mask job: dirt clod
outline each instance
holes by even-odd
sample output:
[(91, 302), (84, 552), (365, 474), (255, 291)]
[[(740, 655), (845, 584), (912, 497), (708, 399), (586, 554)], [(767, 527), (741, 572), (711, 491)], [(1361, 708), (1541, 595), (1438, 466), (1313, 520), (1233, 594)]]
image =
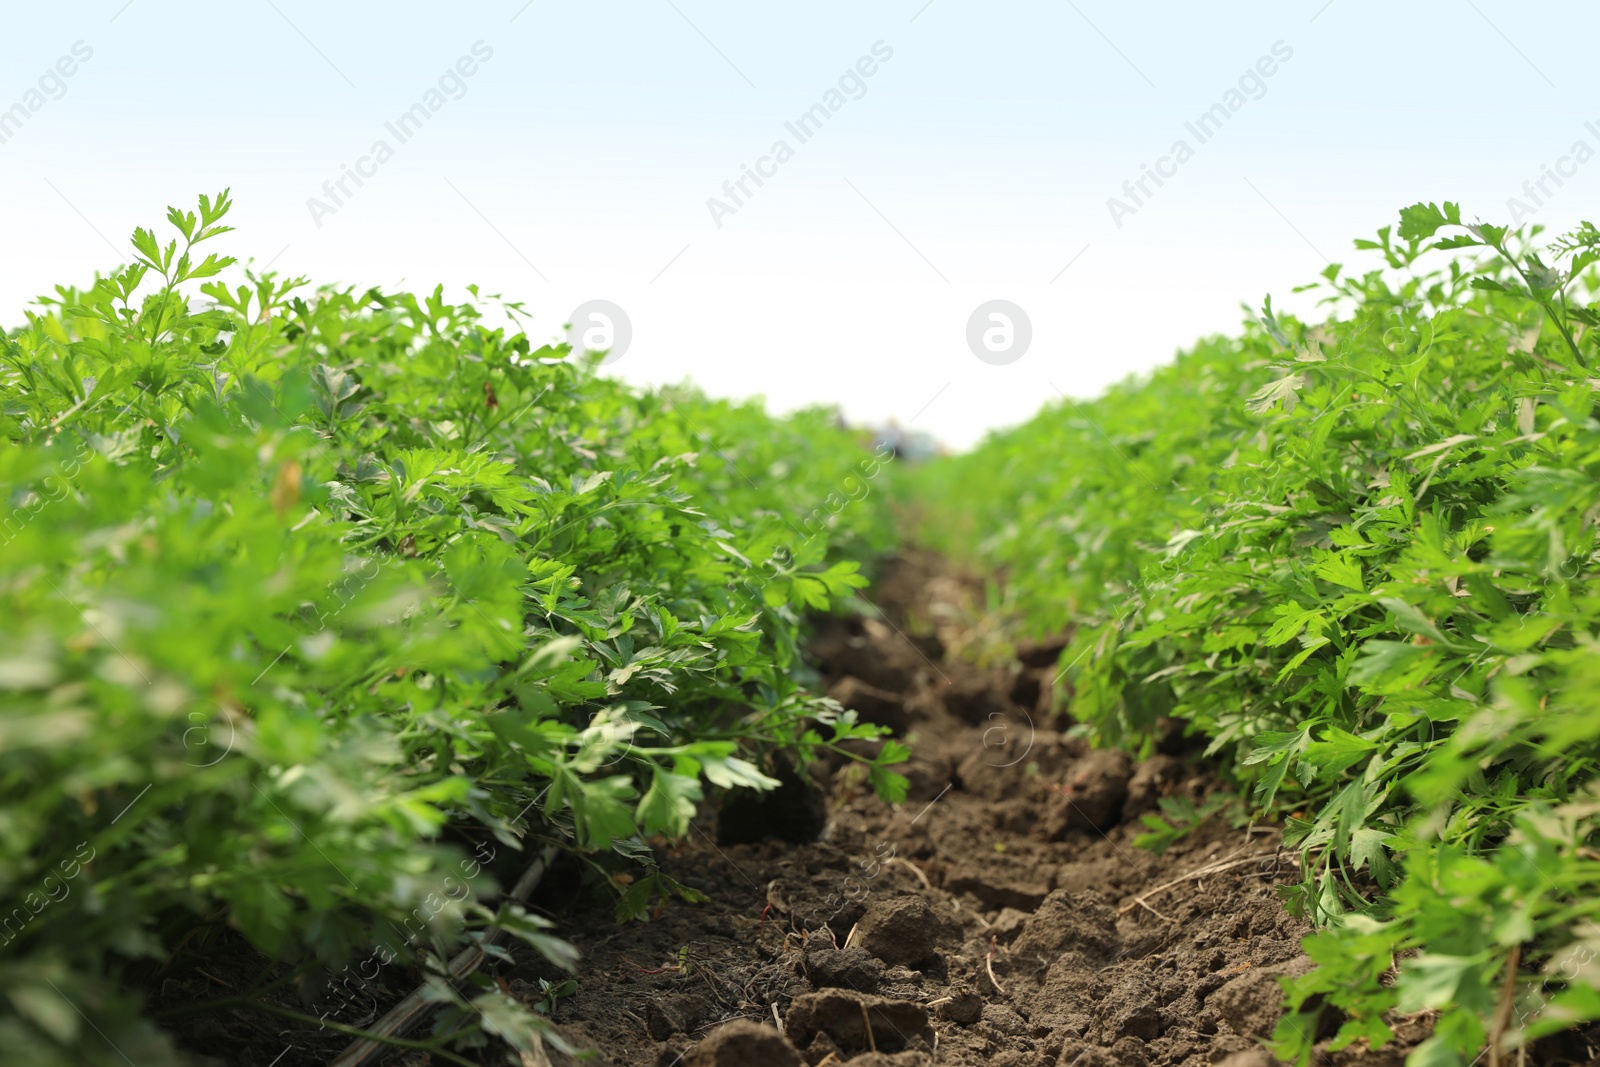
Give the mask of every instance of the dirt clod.
[(993, 721), (990, 716), (1002, 716), (1014, 710), (1015, 706), (1009, 696), (1009, 677), (991, 674), (956, 677), (940, 693), (946, 710), (958, 719), (976, 725)]
[(746, 1020), (736, 1020), (719, 1028), (693, 1049), (683, 1061), (685, 1067), (801, 1067), (801, 1056), (794, 1046), (773, 1028)]
[(842, 1058), (837, 1045), (826, 1032), (818, 1032), (806, 1048), (803, 1055), (808, 1064), (815, 1066), (828, 1060), (829, 1056), (833, 1056), (835, 1063)]
[(1113, 1014), (1109, 1029), (1118, 1037), (1136, 1037), (1146, 1041), (1155, 1039), (1162, 1032), (1160, 1013), (1155, 1003), (1149, 999), (1121, 1007)]
[(1051, 785), (1060, 786), (1075, 763), (1090, 750), (1081, 739), (1067, 737), (1032, 726), (1026, 716), (1013, 713), (997, 714), (992, 718), (983, 720), (976, 740), (958, 766), (957, 775), (965, 791), (998, 803), (1027, 796), (1039, 801), (1049, 794)]
[(822, 938), (816, 938), (807, 945), (804, 957), (804, 970), (806, 978), (817, 988), (840, 987), (868, 993), (876, 992), (885, 969), (885, 965), (860, 946), (853, 945), (846, 949), (837, 949), (825, 943)]
[[(868, 620), (830, 617), (819, 623), (811, 647), (811, 653), (821, 669), (831, 677), (854, 676), (881, 690), (899, 693), (909, 688), (914, 670), (908, 666), (907, 649), (896, 647), (886, 657), (883, 643), (867, 624)], [(918, 658), (913, 651), (910, 658), (914, 660)]]
[(1271, 1034), (1281, 1013), (1283, 994), (1278, 978), (1302, 974), (1309, 970), (1308, 961), (1297, 960), (1293, 964), (1253, 968), (1227, 981), (1206, 999), (1206, 1003), (1235, 1033), (1263, 1037)]
[(981, 995), (969, 986), (962, 986), (953, 990), (949, 995), (949, 1000), (937, 1008), (938, 1017), (965, 1025), (975, 1023), (982, 1017), (984, 1001)]
[(1175, 757), (1159, 754), (1138, 765), (1128, 781), (1123, 810), (1124, 817), (1134, 816), (1155, 807), (1165, 788), (1179, 780), (1182, 772), (1182, 762)]
[(706, 1013), (706, 1004), (703, 998), (691, 994), (652, 999), (646, 1009), (646, 1027), (652, 1037), (659, 1041), (663, 1041), (675, 1034), (689, 1031), (700, 1024)]
[[(842, 990), (826, 990), (821, 992), (804, 994), (794, 1000), (786, 1020), (787, 1033), (797, 1042), (808, 1043), (817, 1032), (826, 1032), (841, 1049), (864, 1050), (875, 1044), (879, 1051), (901, 1051), (916, 1037), (931, 1045), (933, 1034), (925, 1008), (906, 1001)], [(872, 1034), (868, 1038), (869, 1021)]]
[(937, 936), (937, 918), (925, 900), (919, 896), (901, 896), (871, 903), (860, 921), (855, 942), (873, 956), (889, 964), (912, 964), (926, 959), (934, 952)]
[(1018, 957), (1038, 957), (1051, 961), (1070, 948), (1094, 960), (1108, 961), (1118, 953), (1122, 944), (1114, 911), (1095, 894), (1086, 892), (1075, 896), (1064, 890), (1057, 890), (1048, 895), (1025, 925), (1023, 931), (1012, 948), (1012, 955)]
[(1061, 837), (1068, 829), (1086, 829), (1098, 832), (1108, 829), (1120, 821), (1133, 771), (1130, 757), (1123, 751), (1102, 749), (1088, 752), (1073, 764), (1060, 788), (1050, 797), (1042, 830), (1050, 838)]

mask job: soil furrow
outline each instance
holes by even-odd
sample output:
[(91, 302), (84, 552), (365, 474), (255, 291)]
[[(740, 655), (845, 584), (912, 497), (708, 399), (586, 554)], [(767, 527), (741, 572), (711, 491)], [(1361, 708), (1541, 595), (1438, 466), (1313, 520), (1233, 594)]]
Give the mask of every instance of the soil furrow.
[[(1299, 943), (1310, 927), (1284, 911), (1273, 886), (1300, 880), (1293, 854), (1282, 849), (1277, 828), (1235, 825), (1225, 805), (1159, 854), (1133, 844), (1162, 797), (1185, 797), (1202, 809), (1221, 787), (1175, 733), (1162, 751), (1138, 763), (1119, 751), (1093, 750), (1048, 703), (1057, 648), (1045, 645), (1004, 652), (977, 608), (982, 592), (954, 576), (934, 557), (911, 553), (888, 566), (875, 593), (885, 619), (823, 620), (812, 647), (831, 695), (913, 744), (909, 797), (901, 806), (881, 802), (850, 765), (812, 768), (809, 779), (760, 804), (740, 797), (722, 812), (704, 812), (694, 837), (659, 854), (662, 872), (710, 896), (708, 905), (666, 904), (651, 921), (618, 928), (590, 903), (559, 916), (586, 958), (577, 990), (552, 1013), (569, 1039), (618, 1065), (919, 1064), (1043, 1067), (1047, 1065), (1272, 1063), (1259, 1046), (1279, 1019), (1279, 979), (1310, 967)], [(1342, 1053), (1338, 1061), (1396, 1065), (1424, 1029), (1417, 1021), (1381, 1054)], [(511, 980), (512, 988), (535, 1000), (542, 972), (531, 969)]]

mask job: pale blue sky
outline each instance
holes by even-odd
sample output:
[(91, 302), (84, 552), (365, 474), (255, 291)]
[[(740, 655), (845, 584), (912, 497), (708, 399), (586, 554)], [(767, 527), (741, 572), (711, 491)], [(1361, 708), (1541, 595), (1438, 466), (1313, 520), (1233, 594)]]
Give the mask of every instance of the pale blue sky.
[[(79, 40), (94, 52), (0, 147), (7, 255), (0, 257), (0, 304), (13, 324), (32, 295), (114, 264), (129, 231), (203, 189), (233, 186), (239, 230), (226, 249), (327, 281), (459, 289), (469, 281), (525, 300), (550, 338), (579, 302), (607, 298), (631, 314), (635, 341), (610, 371), (643, 383), (692, 378), (714, 394), (765, 394), (776, 408), (834, 400), (858, 419), (900, 418), (963, 446), (987, 428), (1021, 420), (1058, 389), (1080, 396), (1165, 359), (1200, 334), (1235, 327), (1241, 301), (1280, 300), (1363, 237), (1415, 199), (1460, 199), (1468, 212), (1503, 220), (1507, 200), (1581, 138), (1600, 150), (1600, 78), (1587, 52), (1600, 12), (1571, 2), (1531, 7), (1502, 0), (1400, 4), (1353, 0), (1219, 5), (997, 2), (738, 4), (700, 0), (628, 0), (612, 3), (346, 4), (253, 0), (228, 4), (110, 0), (7, 10), (0, 45), (0, 110), (20, 102)], [(1032, 349), (1007, 367), (980, 362), (965, 346), (967, 316), (993, 298), (1015, 301), (1033, 319)], [(494, 53), (405, 145), (384, 130), (480, 40)], [(1294, 52), (1205, 145), (1184, 130), (1280, 41)], [(785, 130), (881, 40), (893, 53), (806, 144)], [(1119, 229), (1105, 202), (1182, 137), (1196, 152)], [(718, 228), (706, 200), (783, 138), (795, 153)], [(319, 227), (306, 202), (383, 137), (395, 154)], [(1579, 166), (1536, 216), (1558, 227), (1595, 215), (1600, 159)]]

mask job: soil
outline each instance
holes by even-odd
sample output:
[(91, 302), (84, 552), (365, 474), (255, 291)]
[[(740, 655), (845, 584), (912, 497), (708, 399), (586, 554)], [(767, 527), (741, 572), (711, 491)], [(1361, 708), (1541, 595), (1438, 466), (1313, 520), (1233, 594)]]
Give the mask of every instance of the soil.
[[(885, 804), (846, 761), (811, 769), (812, 791), (797, 781), (769, 811), (741, 797), (723, 813), (705, 811), (689, 841), (657, 850), (662, 872), (710, 896), (709, 905), (668, 904), (650, 921), (620, 927), (572, 882), (572, 905), (553, 914), (584, 955), (578, 990), (552, 1013), (569, 1042), (599, 1054), (591, 1063), (652, 1067), (750, 1065), (1016, 1067), (1275, 1063), (1260, 1047), (1280, 1015), (1280, 978), (1310, 969), (1300, 944), (1310, 927), (1285, 912), (1273, 886), (1300, 880), (1275, 826), (1236, 827), (1219, 815), (1157, 855), (1132, 843), (1161, 796), (1206, 797), (1220, 785), (1175, 735), (1162, 753), (1137, 763), (1122, 752), (1092, 749), (1072, 731), (1072, 718), (1047, 704), (1060, 643), (1006, 650), (976, 608), (983, 592), (924, 554), (894, 560), (873, 591), (882, 618), (823, 620), (812, 648), (830, 693), (868, 718), (890, 726), (914, 747), (907, 802)], [(1322, 1062), (1398, 1065), (1427, 1031), (1425, 1019), (1396, 1020), (1402, 1039), (1378, 1053), (1354, 1048)], [(510, 987), (528, 997), (554, 971), (533, 964), (506, 972)], [(574, 1061), (552, 1051), (554, 1067)]]
[[(557, 865), (532, 901), (582, 953), (575, 990), (550, 1012), (565, 1040), (593, 1057), (583, 1061), (549, 1048), (548, 1067), (585, 1063), (623, 1067), (851, 1067), (1271, 1064), (1261, 1045), (1281, 1013), (1279, 978), (1309, 969), (1300, 942), (1310, 928), (1284, 910), (1274, 887), (1300, 878), (1275, 826), (1240, 826), (1219, 813), (1159, 854), (1132, 844), (1162, 796), (1206, 798), (1221, 785), (1176, 732), (1146, 761), (1089, 747), (1050, 698), (1060, 643), (1010, 648), (981, 610), (983, 587), (951, 574), (935, 556), (913, 553), (890, 563), (871, 593), (878, 617), (819, 620), (812, 650), (828, 692), (866, 718), (888, 725), (913, 747), (908, 800), (894, 805), (878, 799), (850, 760), (812, 765), (763, 802), (744, 795), (702, 810), (687, 841), (654, 847), (661, 872), (706, 895), (709, 903), (664, 902), (646, 920), (618, 926), (592, 867)], [(173, 1023), (181, 1042), (226, 1064), (328, 1064), (350, 1039), (317, 1027), (234, 1007)], [(152, 984), (153, 1010), (181, 1006), (260, 980), (253, 953), (217, 951), (198, 972)], [(333, 1019), (364, 1026), (416, 985), (417, 976), (391, 965), (334, 1008)], [(489, 971), (500, 987), (534, 1004), (546, 982), (567, 978), (520, 945)], [(1394, 1021), (1401, 1038), (1380, 1052), (1350, 1048), (1321, 1063), (1395, 1066), (1428, 1033), (1425, 1017)], [(441, 1064), (424, 1052), (395, 1052), (383, 1061), (393, 1067)], [(503, 1046), (476, 1054), (483, 1063), (508, 1063)], [(307, 1012), (290, 987), (279, 1006)]]

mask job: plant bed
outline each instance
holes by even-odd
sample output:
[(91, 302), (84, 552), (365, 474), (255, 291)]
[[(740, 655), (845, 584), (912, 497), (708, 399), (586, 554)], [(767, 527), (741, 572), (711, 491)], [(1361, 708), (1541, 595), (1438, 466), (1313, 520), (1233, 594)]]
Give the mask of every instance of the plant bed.
[[(60, 287), (4, 338), (0, 370), (0, 520), (0, 1062), (40, 1066), (182, 1061), (171, 1035), (197, 1055), (287, 1058), (308, 1029), (351, 1036), (338, 1004), (354, 969), (381, 1002), (467, 948), (513, 938), (559, 967), (576, 962), (560, 931), (505, 893), (544, 848), (646, 875), (652, 840), (685, 835), (699, 800), (739, 787), (777, 788), (780, 766), (832, 755), (865, 761), (878, 788), (895, 795), (903, 747), (848, 748), (883, 735), (805, 687), (801, 616), (833, 606), (867, 581), (857, 567), (893, 541), (868, 442), (819, 409), (775, 419), (757, 403), (712, 401), (688, 386), (642, 392), (596, 374), (593, 356), (528, 340), (515, 303), (333, 288), (246, 269), (242, 285), (218, 281), (234, 260), (208, 252), (229, 234), (227, 194), (168, 212), (169, 240), (137, 229), (133, 263), (83, 289)], [(480, 972), (433, 985), (441, 1030), (406, 1040), (448, 1063), (494, 1039), (531, 1051), (546, 1023)], [(261, 1021), (230, 1028), (250, 1002), (278, 1019), (284, 1045), (268, 1056)], [(193, 999), (215, 1002), (216, 1020), (204, 1022)]]
[(1559, 238), (1471, 220), (1456, 204), (1415, 204), (1357, 248), (1358, 269), (1331, 263), (1315, 284), (1316, 318), (1280, 315), (1268, 300), (1237, 337), (1208, 337), (1170, 363), (1081, 404), (1068, 400), (926, 472), (914, 494), (923, 508), (922, 537), (974, 568), (997, 574), (993, 602), (1014, 633), (1044, 637), (1070, 630), (1053, 683), (1099, 744), (1147, 753), (1162, 746), (1169, 721), (1206, 748), (1262, 817), (1280, 820), (1303, 874), (1287, 901), (1318, 928), (1307, 949), (1320, 966), (1290, 982), (1293, 1012), (1272, 1047), (1302, 1065), (1318, 1054), (1305, 1018), (1339, 1012), (1338, 1047), (1379, 1049), (1392, 1040), (1391, 1013), (1439, 1012), (1433, 1035), (1411, 1062), (1455, 1067), (1541, 1055), (1592, 1057), (1582, 1038), (1562, 1052), (1543, 1039), (1600, 1018), (1596, 914), (1600, 914), (1599, 721), (1600, 563), (1600, 304), (1600, 232), (1588, 223)]

